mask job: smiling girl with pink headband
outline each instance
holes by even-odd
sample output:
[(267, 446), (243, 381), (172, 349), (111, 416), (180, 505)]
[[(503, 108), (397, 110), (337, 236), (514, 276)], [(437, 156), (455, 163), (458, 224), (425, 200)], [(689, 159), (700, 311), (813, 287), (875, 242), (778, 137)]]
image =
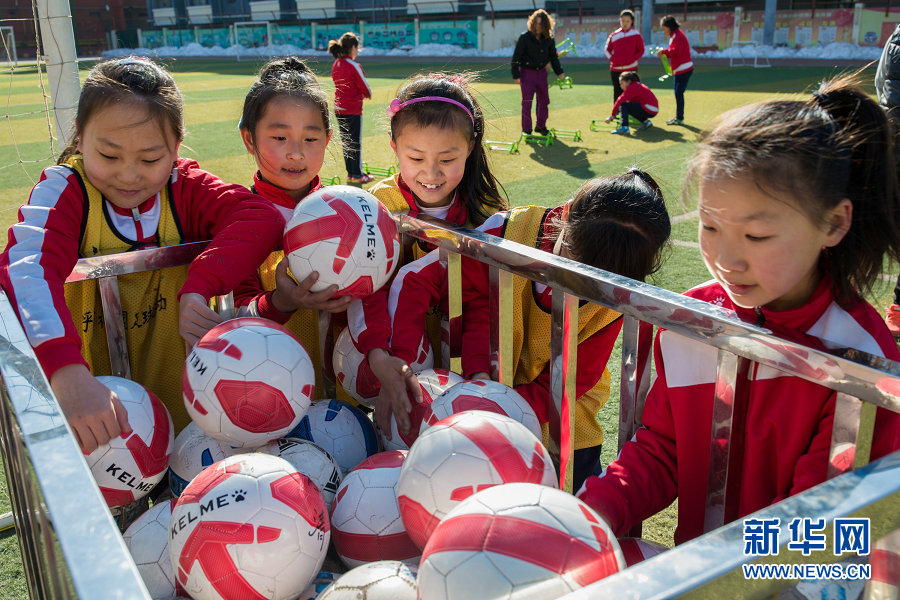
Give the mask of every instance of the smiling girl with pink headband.
[[(476, 227), (497, 211), (507, 207), (502, 188), (490, 170), (483, 145), (485, 122), (482, 111), (469, 89), (469, 80), (466, 76), (438, 73), (416, 76), (399, 90), (387, 109), (390, 125), (390, 144), (399, 162), (399, 173), (374, 185), (370, 191), (393, 213), (433, 216), (456, 224)], [(379, 395), (379, 402), (390, 401), (381, 399), (404, 393), (402, 372), (409, 368), (403, 360), (389, 355), (391, 329), (387, 306), (389, 285), (362, 301), (353, 301), (348, 310), (349, 327), (356, 346), (368, 359), (375, 377), (369, 396)], [(404, 249), (401, 265), (428, 254), (434, 248), (420, 241), (413, 241), (410, 247)], [(428, 330), (436, 356), (440, 358), (440, 315), (430, 315)], [(436, 357), (435, 364), (439, 366), (442, 362)]]

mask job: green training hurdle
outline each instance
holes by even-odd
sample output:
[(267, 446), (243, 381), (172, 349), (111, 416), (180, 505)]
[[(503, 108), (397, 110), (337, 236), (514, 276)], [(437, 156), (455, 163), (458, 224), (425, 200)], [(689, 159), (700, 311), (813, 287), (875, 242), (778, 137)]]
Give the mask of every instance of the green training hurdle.
[(320, 176), (322, 184), (330, 186), (333, 185), (341, 185), (341, 179), (339, 175), (335, 175), (331, 177)]
[(550, 134), (556, 139), (566, 139), (574, 141), (583, 141), (582, 134), (580, 129), (573, 130), (569, 130), (555, 129), (556, 128), (550, 130)]
[(521, 136), (516, 140), (511, 142), (492, 140), (484, 140), (489, 150), (505, 151), (511, 154), (519, 154), (519, 144), (522, 140)]
[(562, 79), (557, 79), (552, 82), (561, 89), (569, 89), (573, 88), (573, 82), (571, 76), (567, 76)]
[(370, 166), (364, 161), (362, 164), (362, 169), (365, 174), (376, 176), (385, 177), (389, 177), (393, 175), (397, 172), (396, 166), (392, 165), (387, 168), (374, 167)]
[(553, 135), (549, 133), (546, 135), (523, 133), (520, 139), (524, 141), (525, 143), (541, 145), (547, 147), (553, 144)]

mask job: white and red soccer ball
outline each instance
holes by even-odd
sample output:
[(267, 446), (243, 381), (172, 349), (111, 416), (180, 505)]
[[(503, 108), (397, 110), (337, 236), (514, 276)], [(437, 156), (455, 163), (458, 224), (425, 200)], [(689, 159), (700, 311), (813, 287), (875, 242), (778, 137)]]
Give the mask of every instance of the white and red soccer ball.
[(382, 560), (395, 560), (417, 563), (421, 551), (409, 537), (400, 516), (397, 498), (397, 484), (401, 468), (407, 451), (395, 450), (377, 454), (365, 460), (347, 474), (338, 490), (331, 514), (332, 538), (337, 553), (350, 568), (366, 563)]
[(420, 433), (424, 432), (433, 424), (448, 416), (467, 410), (482, 410), (506, 415), (527, 427), (538, 439), (542, 439), (541, 425), (534, 411), (525, 399), (517, 392), (504, 384), (490, 380), (468, 380), (453, 386), (431, 403), (430, 410), (426, 411), (421, 427)]
[(172, 507), (175, 503), (174, 498), (167, 501), (157, 503), (138, 517), (128, 528), (123, 535), (125, 543), (152, 598), (171, 598), (176, 592), (175, 579), (168, 551), (168, 530)]
[(329, 513), (336, 493), (343, 477), (341, 468), (331, 455), (322, 448), (310, 441), (298, 438), (282, 438), (271, 442), (261, 447), (256, 451), (286, 459), (299, 472), (307, 476), (316, 484), (322, 495)]
[(418, 597), (430, 600), (447, 600), (477, 598), (505, 598), (511, 600), (530, 598), (558, 598), (625, 568), (625, 561), (610, 527), (585, 503), (564, 491), (530, 483), (513, 483), (491, 487), (474, 495), (451, 510), (436, 528), (424, 550), (418, 573)]
[(231, 456), (206, 469), (189, 484), (173, 507), (169, 528), (169, 555), (177, 581), (194, 600), (263, 598), (274, 600), (284, 600), (296, 598), (311, 582), (322, 566), (330, 539), (330, 528), (324, 500), (314, 483), (281, 458), (259, 453)]
[(463, 377), (451, 371), (443, 369), (428, 368), (415, 373), (422, 393), (422, 402), (418, 404), (413, 403), (409, 416), (411, 428), (408, 434), (400, 434), (393, 414), (391, 414), (391, 439), (389, 440), (382, 434), (382, 440), (385, 450), (407, 450), (418, 437), (422, 422), (427, 412), (427, 408), (434, 400), (456, 384), (464, 381)]
[(322, 591), (316, 600), (417, 600), (416, 571), (415, 567), (399, 561), (385, 560), (364, 564), (350, 570)]
[[(356, 347), (349, 326), (340, 333), (335, 341), (332, 359), (336, 378), (344, 390), (358, 402), (370, 408), (374, 408), (380, 387), (380, 383), (372, 371), (364, 356)], [(410, 368), (416, 373), (424, 369), (430, 369), (434, 362), (434, 354), (429, 340), (427, 336), (422, 339), (416, 361), (410, 364)]]
[(337, 296), (346, 295), (358, 298), (366, 297), (387, 283), (400, 258), (400, 245), (397, 225), (390, 213), (373, 195), (359, 188), (341, 185), (325, 187), (307, 196), (298, 204), (286, 225), (283, 246), (291, 273), (297, 281), (302, 281), (315, 271), (320, 276), (310, 290), (316, 292), (324, 290), (331, 285), (338, 285)]
[(195, 423), (191, 421), (175, 438), (174, 450), (169, 462), (168, 478), (170, 488), (174, 496), (178, 497), (190, 481), (205, 468), (227, 457), (242, 452), (240, 448), (234, 448), (227, 443), (209, 436)]
[(287, 437), (299, 437), (317, 444), (332, 456), (345, 473), (373, 454), (379, 452), (379, 441), (373, 424), (369, 417), (359, 409), (345, 402), (335, 399), (320, 401), (313, 403), (299, 424)]
[(85, 459), (108, 506), (115, 507), (126, 505), (146, 495), (165, 475), (174, 446), (174, 429), (170, 415), (160, 400), (151, 392), (138, 383), (124, 378), (112, 376), (98, 376), (97, 380), (117, 394), (126, 411), (132, 432), (128, 434), (122, 434), (85, 455)]
[(403, 522), (412, 539), (422, 549), (437, 525), (450, 510), (477, 491), (504, 483), (521, 482), (534, 483), (554, 487), (558, 486), (556, 473), (548, 452), (525, 426), (504, 415), (482, 411), (466, 411), (451, 416), (437, 423), (420, 435), (411, 448), (401, 470), (398, 483), (398, 501)]
[(312, 361), (300, 342), (284, 327), (267, 319), (244, 317), (227, 321), (213, 328), (198, 341), (186, 360), (182, 376), (183, 396), (188, 413), (206, 434), (236, 447), (255, 448), (273, 439), (283, 437), (297, 425), (306, 413), (315, 388), (315, 376)]

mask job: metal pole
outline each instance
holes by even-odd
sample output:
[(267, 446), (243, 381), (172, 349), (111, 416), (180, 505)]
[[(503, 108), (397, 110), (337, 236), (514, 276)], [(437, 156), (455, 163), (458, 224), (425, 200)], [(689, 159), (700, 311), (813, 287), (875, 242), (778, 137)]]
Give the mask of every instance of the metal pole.
[(74, 134), (74, 124), (80, 92), (80, 86), (73, 23), (68, 0), (36, 0), (35, 5), (39, 20), (41, 37), (53, 106), (57, 149), (66, 142), (70, 134)]
[(652, 38), (653, 18), (653, 0), (642, 0), (642, 8), (641, 33), (644, 40), (649, 43)]
[[(777, 0), (766, 0), (765, 7), (763, 37), (763, 44), (767, 46), (774, 46), (774, 40), (776, 12)], [(813, 8), (815, 5), (815, 0), (813, 0)]]

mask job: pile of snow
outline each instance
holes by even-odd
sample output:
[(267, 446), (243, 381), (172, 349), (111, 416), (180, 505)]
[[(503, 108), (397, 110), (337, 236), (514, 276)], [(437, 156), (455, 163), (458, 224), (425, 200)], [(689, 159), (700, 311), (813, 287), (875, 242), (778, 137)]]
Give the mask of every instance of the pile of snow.
[[(878, 60), (882, 50), (876, 46), (862, 46), (840, 42), (795, 49), (759, 45), (755, 47), (747, 46), (733, 47), (718, 51), (710, 51), (696, 55), (706, 58), (754, 57), (754, 50), (757, 56), (773, 59), (820, 59), (824, 60), (847, 59), (865, 61)], [(262, 57), (295, 55), (316, 56), (331, 56), (324, 50), (302, 49), (292, 45), (277, 45), (255, 48), (247, 48), (236, 46), (225, 48), (217, 46), (210, 48), (192, 43), (182, 47), (166, 46), (154, 49), (143, 48), (110, 50), (103, 53), (104, 57), (117, 57), (131, 55), (148, 56), (158, 58), (176, 58), (222, 56)], [(418, 46), (406, 46), (388, 50), (365, 46), (361, 52), (363, 60), (368, 56), (461, 57), (494, 57), (507, 59), (513, 54), (514, 46), (487, 51), (463, 48), (447, 44), (422, 44)], [(580, 58), (605, 58), (603, 43), (577, 44), (570, 56), (576, 55)]]

